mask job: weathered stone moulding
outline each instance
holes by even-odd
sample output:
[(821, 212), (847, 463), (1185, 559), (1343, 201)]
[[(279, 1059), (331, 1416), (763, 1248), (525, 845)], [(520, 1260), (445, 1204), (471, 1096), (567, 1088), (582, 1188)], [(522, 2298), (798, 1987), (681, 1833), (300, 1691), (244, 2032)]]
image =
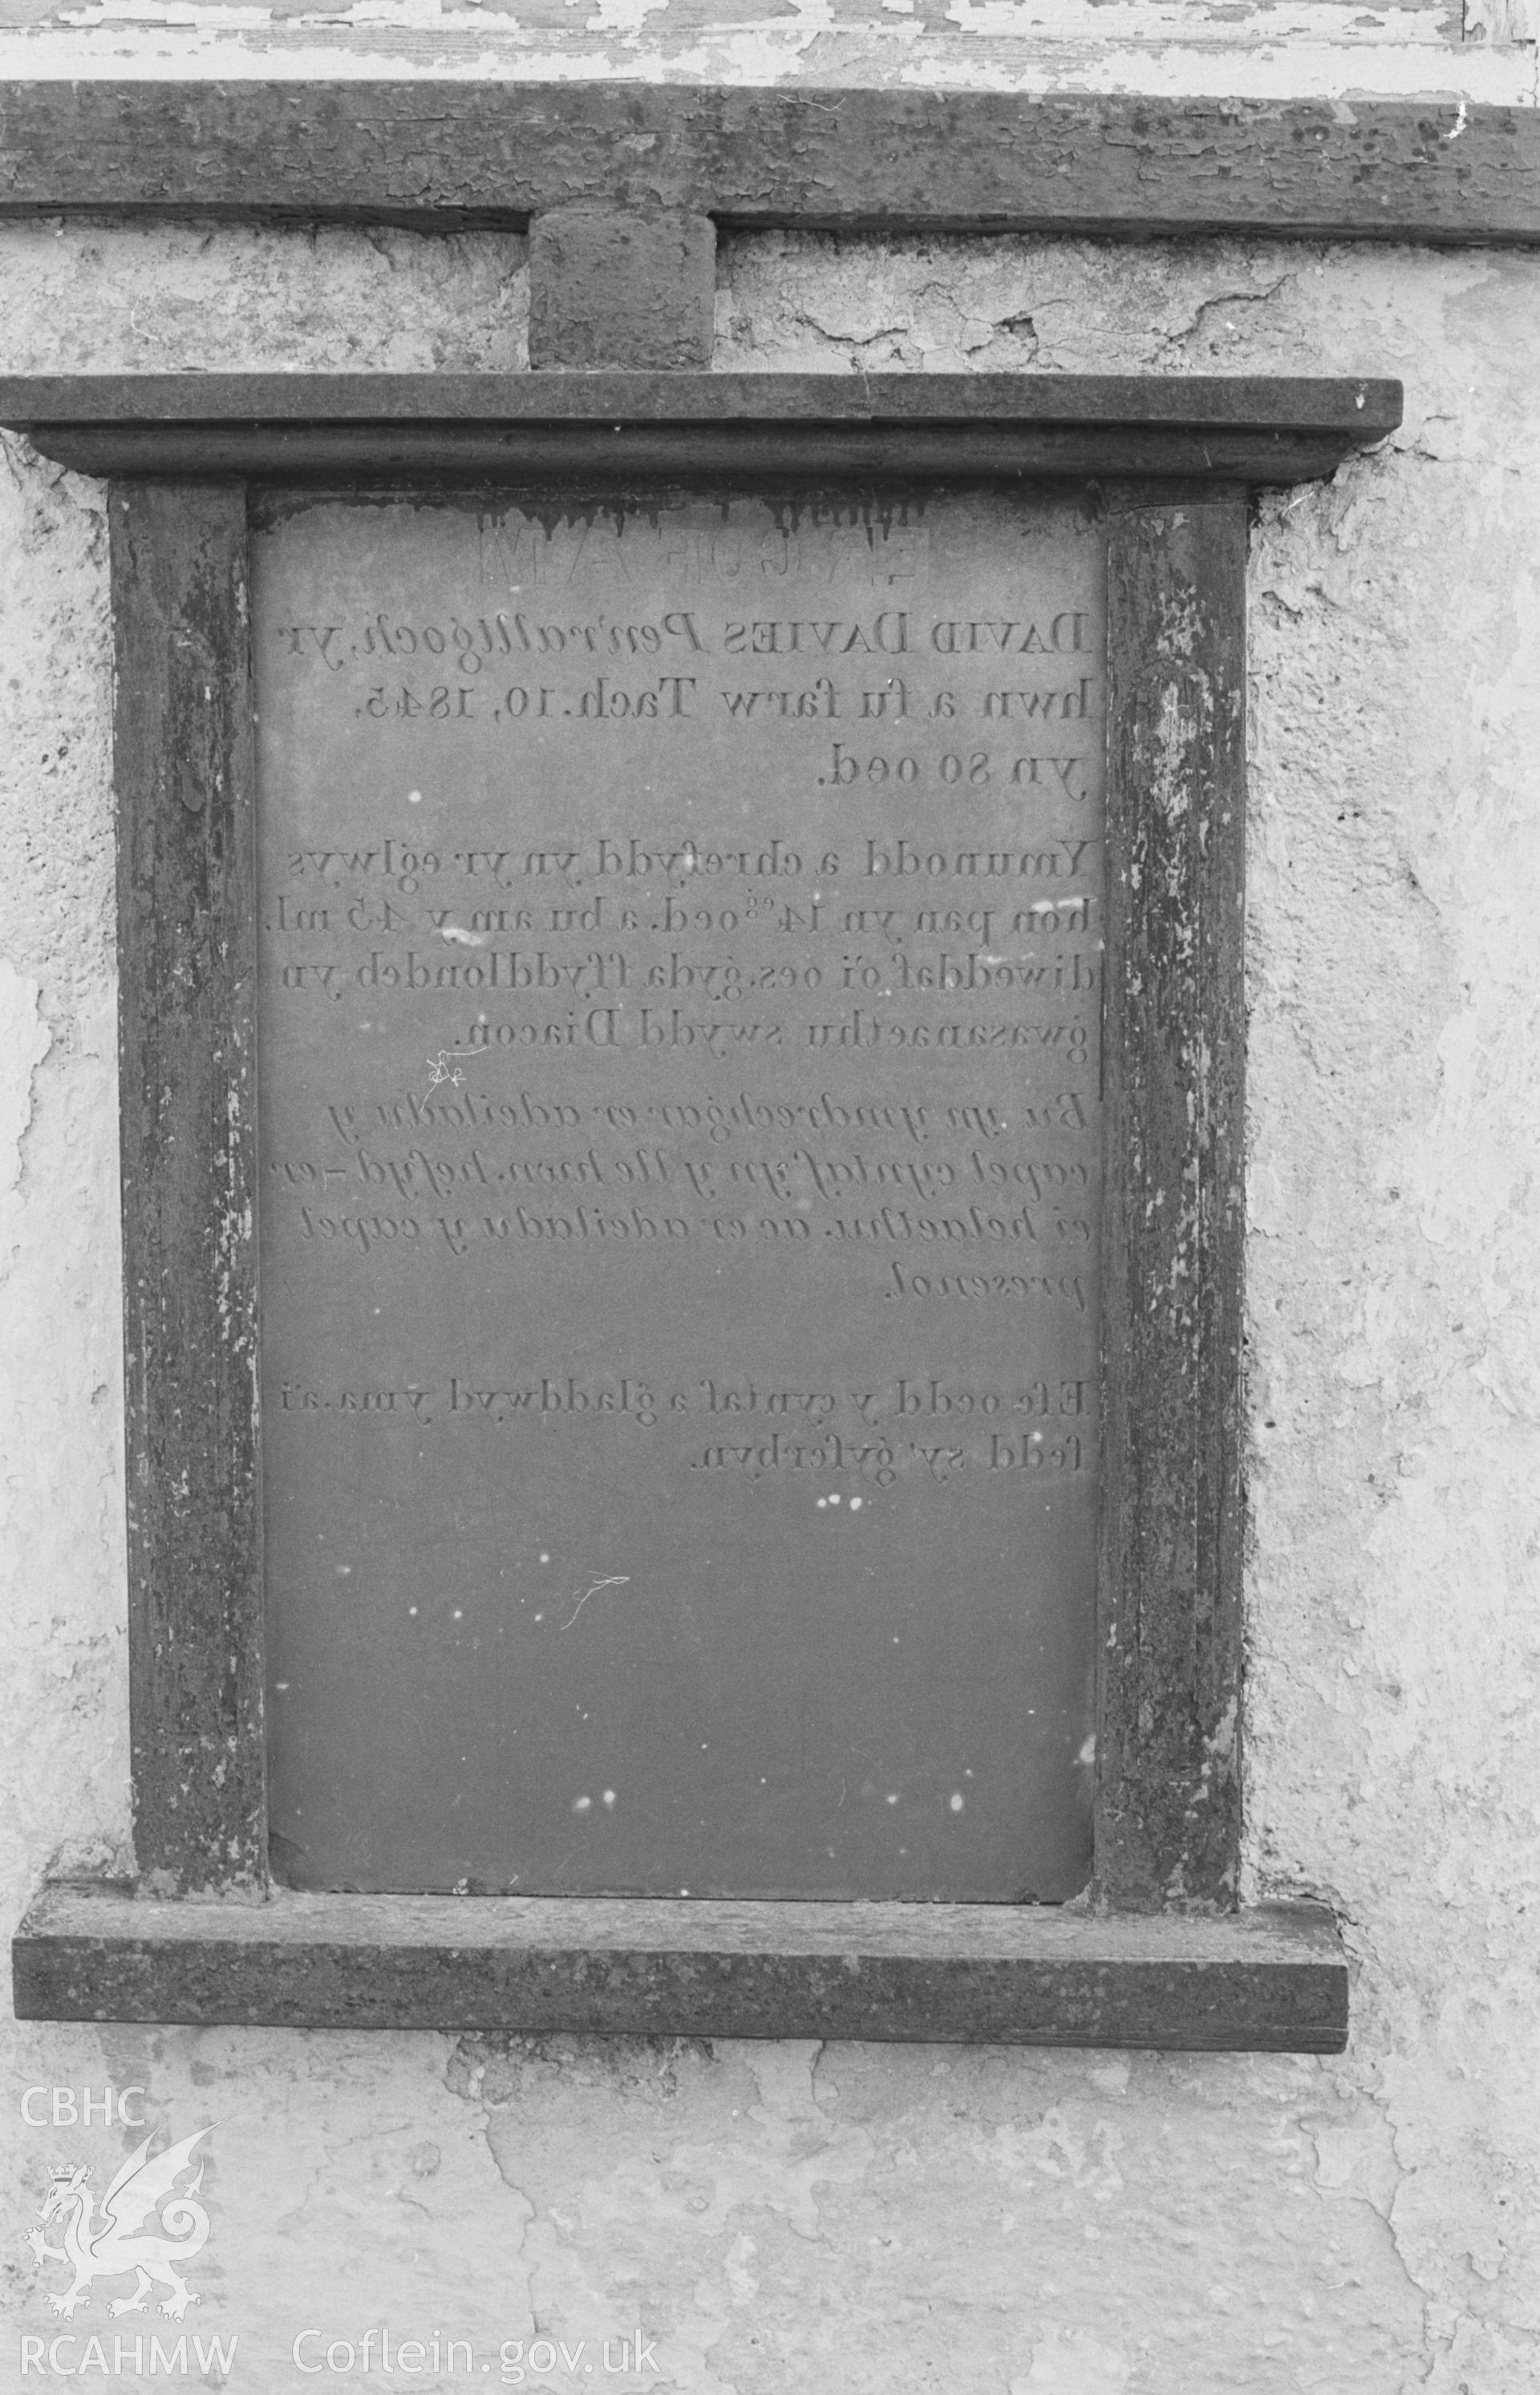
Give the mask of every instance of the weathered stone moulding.
[[(1375, 381), (756, 377), (551, 371), (529, 377), (193, 377), (0, 381), (0, 418), (66, 465), (108, 476), (116, 651), (131, 1656), (139, 1886), (46, 1888), (13, 1946), (16, 2010), (30, 2018), (910, 2038), (1335, 2052), (1347, 2039), (1347, 1966), (1329, 1914), (1307, 1906), (1235, 1911), (1240, 1818), (1244, 571), (1248, 488), (1321, 475), (1400, 421), (1400, 386)], [(302, 1895), (272, 1885), (268, 1861), (256, 1253), (254, 761), (247, 569), (252, 514), (289, 490), (968, 488), (1068, 483), (1092, 495), (1105, 530), (1108, 595), (1108, 821), (1098, 1752), (1093, 1888), (1073, 1906)]]
[[(658, 83), (167, 82), (99, 80), (0, 84), (0, 214), (92, 212), (517, 228), (580, 207), (674, 214), (726, 229), (1066, 233), (1126, 239), (1204, 235), (1466, 244), (1540, 241), (1540, 118), (1533, 109), (1440, 100), (1269, 100), (852, 87), (831, 90)], [(599, 363), (566, 351), (566, 365)]]

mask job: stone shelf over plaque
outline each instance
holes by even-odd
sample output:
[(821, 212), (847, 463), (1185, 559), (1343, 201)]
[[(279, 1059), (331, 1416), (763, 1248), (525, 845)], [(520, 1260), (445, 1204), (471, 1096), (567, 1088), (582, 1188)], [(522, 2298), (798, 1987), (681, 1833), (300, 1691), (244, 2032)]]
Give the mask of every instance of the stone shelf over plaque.
[(1198, 481), (1284, 483), (1328, 474), (1352, 451), (1380, 440), (1401, 422), (1401, 385), (1384, 379), (964, 375), (657, 374), (617, 371), (574, 374), (174, 375), (0, 377), (0, 422), (28, 432), (42, 453), (85, 473), (102, 474), (498, 478), (678, 474), (695, 478), (883, 476), (921, 479), (1182, 476)]
[(132, 1714), (139, 1887), (45, 1889), (15, 1941), (16, 2007), (33, 2017), (930, 2038), (1334, 2051), (1347, 2036), (1347, 1968), (1330, 1915), (1308, 1906), (1239, 1912), (1244, 569), (1248, 487), (1321, 475), (1399, 421), (1400, 387), (1378, 381), (547, 374), (519, 377), (97, 377), (0, 381), (0, 417), (68, 467), (108, 475), (115, 639)]

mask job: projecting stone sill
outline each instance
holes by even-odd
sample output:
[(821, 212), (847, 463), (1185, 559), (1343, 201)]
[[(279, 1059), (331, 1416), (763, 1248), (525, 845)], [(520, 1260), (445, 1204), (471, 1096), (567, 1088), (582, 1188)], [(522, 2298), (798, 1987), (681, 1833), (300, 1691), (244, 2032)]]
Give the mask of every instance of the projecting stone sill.
[(1347, 2044), (1348, 1970), (1332, 1914), (1321, 1907), (1271, 1905), (1228, 1916), (1087, 1914), (1059, 1908), (982, 1905), (306, 1894), (278, 1889), (259, 1903), (144, 1898), (115, 1887), (56, 1884), (42, 1890), (13, 1940), (14, 2005), (19, 2018), (322, 2028), (430, 2028), (674, 2036), (823, 2038), (1332, 2053)]

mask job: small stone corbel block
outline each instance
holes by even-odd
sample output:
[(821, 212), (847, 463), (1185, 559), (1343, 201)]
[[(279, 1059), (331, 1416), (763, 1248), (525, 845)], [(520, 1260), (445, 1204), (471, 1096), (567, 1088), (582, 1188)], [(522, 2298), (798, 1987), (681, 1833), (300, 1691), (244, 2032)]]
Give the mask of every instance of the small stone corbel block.
[(551, 209), (534, 218), (530, 232), (530, 364), (537, 369), (633, 368), (658, 371), (703, 369), (710, 364), (715, 286), (715, 229), (710, 218), (682, 210), (626, 210), (581, 205)]

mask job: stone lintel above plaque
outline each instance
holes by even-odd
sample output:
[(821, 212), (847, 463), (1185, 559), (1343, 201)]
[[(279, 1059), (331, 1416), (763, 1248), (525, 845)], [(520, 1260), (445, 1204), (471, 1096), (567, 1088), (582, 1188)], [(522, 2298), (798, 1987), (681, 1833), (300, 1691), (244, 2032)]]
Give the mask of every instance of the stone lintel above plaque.
[(41, 453), (76, 470), (100, 475), (233, 475), (282, 481), (542, 480), (578, 476), (587, 483), (659, 476), (692, 480), (891, 475), (928, 481), (1128, 478), (1276, 485), (1329, 476), (1348, 454), (1380, 441), (1401, 422), (1401, 384), (1385, 378), (1027, 375), (837, 375), (552, 370), (511, 375), (168, 374), (0, 377), (0, 425), (28, 434)]
[(723, 229), (1033, 235), (1136, 239), (1248, 234), (1266, 240), (1531, 244), (1540, 238), (1540, 112), (1431, 92), (1407, 99), (1272, 98), (942, 88), (728, 85), (584, 76), (567, 81), (228, 78), (13, 80), (1, 84), (0, 212), (391, 224), (435, 232), (477, 225), (524, 230), (543, 212), (580, 204), (705, 212)]

